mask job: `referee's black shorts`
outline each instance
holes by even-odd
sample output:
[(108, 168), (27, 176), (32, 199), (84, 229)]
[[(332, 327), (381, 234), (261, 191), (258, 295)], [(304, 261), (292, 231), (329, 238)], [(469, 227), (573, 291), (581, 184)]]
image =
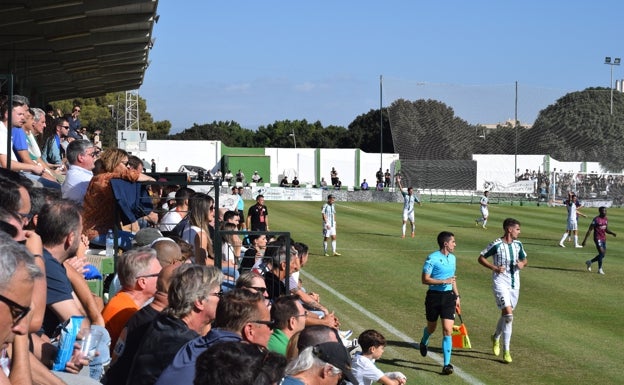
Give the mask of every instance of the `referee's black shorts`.
[(427, 321), (432, 322), (436, 322), (438, 318), (454, 320), (455, 318), (456, 296), (453, 291), (440, 291), (428, 290), (426, 296), (425, 302), (426, 316)]

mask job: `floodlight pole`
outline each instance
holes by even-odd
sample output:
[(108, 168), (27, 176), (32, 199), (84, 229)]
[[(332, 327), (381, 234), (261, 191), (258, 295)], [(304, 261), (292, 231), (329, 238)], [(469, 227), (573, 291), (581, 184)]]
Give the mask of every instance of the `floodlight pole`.
[(292, 129), (292, 132), (288, 135), (293, 137), (293, 144), (295, 149), (297, 148), (296, 141), (295, 133), (294, 130), (294, 126)]
[(603, 64), (607, 64), (610, 65), (610, 112), (612, 116), (613, 114), (613, 66), (615, 65), (619, 66), (620, 64), (621, 59), (619, 58), (614, 58), (613, 62), (611, 61), (611, 57), (605, 57), (605, 63)]
[(514, 179), (516, 179), (517, 175), (518, 165), (517, 165), (518, 143), (518, 81), (516, 81), (515, 84), (515, 117), (514, 121), (515, 135), (515, 145), (514, 168)]
[(380, 75), (380, 170), (384, 169), (383, 168), (383, 116), (382, 112), (383, 100), (383, 77), (384, 76)]

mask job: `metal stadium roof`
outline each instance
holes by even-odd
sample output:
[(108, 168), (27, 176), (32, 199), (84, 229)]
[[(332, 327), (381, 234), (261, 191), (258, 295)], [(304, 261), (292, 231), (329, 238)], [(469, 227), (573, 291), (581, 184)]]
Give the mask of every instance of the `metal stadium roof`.
[(155, 14), (159, 0), (1, 0), (0, 5), (0, 74), (14, 74), (17, 91), (29, 97), (50, 101), (79, 97), (95, 97), (111, 92), (138, 89), (143, 81), (145, 71), (149, 64), (148, 55), (153, 45), (152, 31), (154, 23), (159, 17)]

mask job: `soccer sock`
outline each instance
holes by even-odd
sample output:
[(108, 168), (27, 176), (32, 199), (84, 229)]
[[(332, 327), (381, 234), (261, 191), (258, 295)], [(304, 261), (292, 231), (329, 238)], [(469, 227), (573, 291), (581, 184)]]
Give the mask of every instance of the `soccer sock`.
[(564, 243), (564, 242), (566, 239), (568, 235), (567, 231), (562, 237), (560, 241), (561, 244)]
[(336, 241), (334, 240), (332, 240), (331, 244), (332, 250), (335, 254), (336, 250)]
[(423, 345), (428, 345), (429, 341), (429, 336), (430, 338), (431, 333), (428, 332), (428, 328), (426, 327), (424, 327), (423, 332), (423, 336), (421, 339), (420, 343), (425, 344)]
[(603, 254), (599, 254), (596, 258), (597, 258), (598, 264), (599, 269), (602, 269), (603, 262), (604, 256)]
[(502, 317), (506, 320), (505, 321), (503, 331), (503, 350), (505, 351), (509, 351), (510, 349), (510, 343), (512, 332), (513, 314), (507, 314)]
[(405, 235), (406, 225), (407, 224), (403, 223), (402, 228), (402, 235)]
[(323, 243), (323, 247), (324, 253), (327, 253), (327, 243), (325, 240)]
[(444, 366), (449, 365), (451, 360), (452, 344), (452, 337), (450, 336), (443, 336), (442, 347), (444, 359)]
[(483, 222), (483, 226), (485, 227), (487, 223), (487, 219), (484, 219)]
[(574, 235), (574, 241), (575, 245), (578, 245), (578, 235)]
[(415, 224), (412, 224), (411, 227), (411, 232), (414, 233), (415, 231)]
[(503, 332), (505, 321), (504, 317), (502, 315), (498, 320), (494, 336), (496, 339), (500, 338), (500, 337)]

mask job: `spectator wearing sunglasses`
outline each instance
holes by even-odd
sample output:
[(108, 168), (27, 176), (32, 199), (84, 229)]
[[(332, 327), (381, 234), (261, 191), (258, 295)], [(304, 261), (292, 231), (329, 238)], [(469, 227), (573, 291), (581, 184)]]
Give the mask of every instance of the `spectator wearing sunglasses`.
[(112, 297), (102, 312), (106, 328), (111, 336), (111, 349), (114, 347), (120, 334), (130, 317), (151, 300), (157, 291), (156, 286), (157, 277), (162, 268), (157, 258), (156, 251), (148, 247), (141, 247), (126, 252), (119, 257), (116, 265), (116, 269), (122, 289)]
[(162, 268), (157, 279), (157, 291), (152, 302), (142, 308), (133, 315), (126, 324), (119, 337), (115, 346), (112, 350), (111, 358), (112, 358), (111, 364), (101, 381), (102, 384), (125, 384), (135, 355), (145, 334), (156, 317), (169, 305), (168, 298), (168, 293), (172, 277), (179, 264), (170, 264)]
[(69, 124), (66, 118), (58, 118), (55, 122), (56, 129), (55, 134), (47, 139), (42, 150), (42, 158), (47, 164), (61, 166), (64, 153), (61, 143), (69, 134)]
[(236, 288), (249, 290), (253, 293), (261, 293), (268, 300), (268, 296), (267, 289), (265, 284), (264, 279), (261, 275), (254, 272), (248, 272), (241, 274), (236, 283)]
[(223, 295), (217, 306), (216, 317), (211, 330), (206, 335), (193, 339), (181, 347), (171, 363), (160, 376), (155, 385), (192, 385), (195, 377), (195, 368), (198, 357), (211, 346), (218, 343), (229, 341), (244, 341), (266, 347), (272, 332), (273, 322), (270, 318), (270, 313), (263, 296), (259, 293), (253, 293), (249, 290), (233, 289)]
[(275, 323), (273, 332), (267, 346), (269, 350), (286, 356), (287, 345), (290, 339), (295, 333), (299, 332), (305, 328), (308, 313), (304, 308), (300, 301), (298, 296), (294, 295), (280, 296), (274, 301), (271, 307), (271, 318)]
[[(35, 193), (31, 181), (20, 173), (0, 168), (0, 206), (6, 211), (0, 216), (5, 223), (3, 227), (4, 231), (12, 235), (13, 239), (25, 245), (26, 249), (35, 256), (43, 256), (43, 247), (39, 235), (34, 231), (33, 216), (35, 209), (31, 195)], [(46, 283), (45, 278), (35, 280), (33, 292), (33, 303), (30, 321), (30, 331), (35, 332), (41, 330), (46, 304)], [(45, 275), (45, 265), (42, 258), (37, 258), (35, 262)], [(46, 191), (49, 189), (35, 189), (39, 192)], [(35, 210), (38, 214), (41, 205)]]
[(68, 145), (66, 154), (69, 167), (64, 181), (61, 188), (63, 198), (82, 204), (87, 191), (87, 188), (93, 176), (93, 170), (95, 166), (95, 161), (99, 155), (99, 151), (94, 147), (92, 143), (86, 140), (75, 140)]
[[(33, 288), (35, 279), (42, 276), (42, 272), (34, 263), (34, 258), (20, 245), (14, 241), (7, 234), (0, 232), (0, 343), (3, 347), (10, 343), (12, 348), (11, 377), (17, 383), (24, 383), (32, 381), (29, 362), (28, 322), (25, 318), (30, 311)], [(0, 370), (0, 383), (12, 383), (4, 371)]]
[(80, 119), (81, 110), (81, 106), (77, 105), (75, 105), (72, 110), (72, 114), (66, 114), (66, 118), (70, 127), (70, 131), (78, 133), (80, 129), (82, 126)]

